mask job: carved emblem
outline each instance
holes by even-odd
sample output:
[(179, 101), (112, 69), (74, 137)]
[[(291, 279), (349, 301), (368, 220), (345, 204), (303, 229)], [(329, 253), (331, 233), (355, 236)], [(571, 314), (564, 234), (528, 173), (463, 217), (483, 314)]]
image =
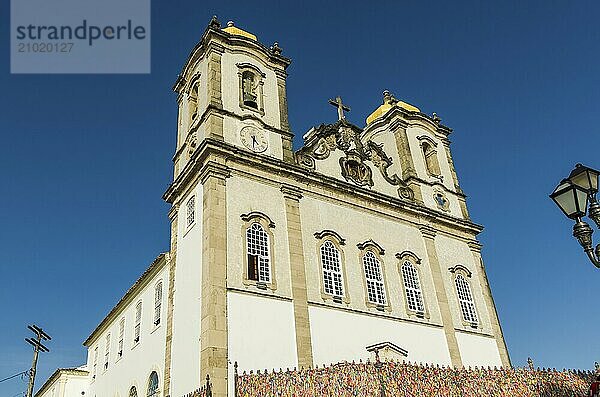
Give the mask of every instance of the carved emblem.
[(342, 175), (345, 179), (353, 182), (360, 186), (373, 186), (372, 175), (371, 169), (363, 163), (362, 159), (357, 154), (349, 154), (345, 157), (339, 159), (342, 172)]
[(435, 202), (438, 208), (444, 211), (448, 212), (450, 211), (449, 206), (449, 200), (448, 200), (443, 192), (439, 190), (436, 190), (433, 196)]

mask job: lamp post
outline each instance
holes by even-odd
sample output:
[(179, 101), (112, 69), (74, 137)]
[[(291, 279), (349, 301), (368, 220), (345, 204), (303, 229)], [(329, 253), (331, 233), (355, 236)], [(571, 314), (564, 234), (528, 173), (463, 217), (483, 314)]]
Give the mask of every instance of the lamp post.
[(567, 178), (562, 180), (550, 196), (567, 217), (575, 221), (573, 229), (573, 235), (578, 241), (583, 248), (592, 263), (598, 268), (600, 268), (600, 244), (594, 249), (592, 239), (593, 229), (582, 219), (588, 210), (588, 217), (594, 221), (599, 229), (600, 227), (600, 204), (595, 197), (598, 190), (598, 178), (600, 172), (577, 163), (574, 169)]

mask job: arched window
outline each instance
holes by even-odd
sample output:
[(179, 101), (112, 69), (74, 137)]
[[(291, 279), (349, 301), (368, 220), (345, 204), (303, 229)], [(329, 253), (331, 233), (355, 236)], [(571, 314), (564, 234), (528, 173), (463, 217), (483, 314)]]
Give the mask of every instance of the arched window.
[(468, 282), (462, 274), (457, 274), (455, 280), (456, 289), (459, 302), (461, 309), (462, 315), (465, 322), (469, 323), (474, 326), (477, 326), (478, 322), (478, 319), (470, 286)]
[(424, 314), (424, 304), (418, 272), (410, 261), (405, 261), (402, 265), (401, 270), (408, 308), (410, 310), (419, 314)]
[(372, 250), (367, 250), (362, 259), (366, 281), (368, 301), (374, 304), (385, 306), (386, 304), (386, 296), (384, 283), (380, 261)]
[(440, 176), (441, 173), (439, 163), (437, 157), (437, 152), (432, 144), (426, 141), (422, 141), (421, 144), (422, 149), (425, 161), (426, 169), (428, 174), (432, 176)]
[(154, 371), (150, 374), (148, 384), (147, 397), (155, 397), (159, 395), (158, 374)]
[(256, 66), (250, 63), (237, 63), (239, 80), (239, 104), (240, 108), (257, 112), (261, 115), (264, 115), (264, 107), (263, 88), (266, 75)]
[(132, 386), (129, 391), (129, 397), (138, 397), (137, 390), (135, 386)]
[(142, 314), (142, 303), (140, 300), (136, 305), (135, 323), (134, 328), (134, 343), (136, 343), (140, 341), (141, 322)]
[(155, 302), (154, 307), (155, 305), (154, 318), (154, 325), (157, 326), (160, 324), (161, 318), (162, 295), (162, 282), (159, 282), (155, 287)]
[(269, 237), (261, 224), (257, 222), (253, 222), (246, 230), (246, 238), (248, 273), (248, 279), (262, 283), (267, 283), (271, 282), (270, 265)]
[(331, 241), (327, 240), (320, 247), (321, 260), (323, 272), (323, 280), (325, 293), (326, 293), (335, 297), (343, 297), (344, 293), (343, 284), (342, 271), (341, 266), (340, 253), (336, 246)]

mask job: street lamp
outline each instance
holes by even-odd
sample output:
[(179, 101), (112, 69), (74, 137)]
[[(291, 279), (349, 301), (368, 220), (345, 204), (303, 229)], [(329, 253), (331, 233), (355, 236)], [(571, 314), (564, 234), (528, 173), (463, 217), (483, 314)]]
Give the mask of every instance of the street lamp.
[(588, 215), (596, 224), (600, 229), (600, 205), (596, 199), (596, 194), (598, 190), (598, 177), (600, 172), (577, 163), (575, 168), (570, 174), (568, 178), (562, 180), (550, 196), (567, 217), (575, 221), (573, 229), (573, 235), (579, 242), (591, 261), (596, 267), (600, 268), (600, 243), (594, 250), (592, 240), (593, 229), (585, 222), (581, 219), (586, 215), (589, 201), (589, 210)]

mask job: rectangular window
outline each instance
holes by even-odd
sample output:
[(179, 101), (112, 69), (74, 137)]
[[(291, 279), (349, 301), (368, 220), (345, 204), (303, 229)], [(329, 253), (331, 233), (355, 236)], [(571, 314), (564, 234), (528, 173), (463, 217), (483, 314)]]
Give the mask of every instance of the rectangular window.
[(142, 303), (140, 300), (136, 306), (135, 324), (134, 329), (134, 343), (138, 343), (140, 340), (141, 319), (142, 313)]
[(105, 353), (104, 368), (105, 370), (108, 369), (109, 364), (110, 350), (110, 333), (106, 335)]
[(94, 349), (93, 368), (92, 375), (92, 379), (95, 379), (97, 374), (97, 367), (98, 353), (98, 349), (97, 345)]
[(193, 196), (187, 201), (186, 208), (186, 217), (187, 223), (186, 221), (186, 226), (189, 227), (194, 223), (195, 219), (195, 196)]
[(248, 278), (249, 280), (258, 281), (258, 264), (259, 260), (257, 255), (249, 254), (248, 255)]
[(162, 282), (161, 282), (155, 286), (155, 306), (154, 321), (154, 325), (157, 326), (160, 324), (161, 320), (161, 316), (162, 296)]
[(125, 320), (123, 317), (120, 322), (119, 328), (119, 332), (118, 351), (118, 358), (122, 357), (123, 353), (124, 336)]

